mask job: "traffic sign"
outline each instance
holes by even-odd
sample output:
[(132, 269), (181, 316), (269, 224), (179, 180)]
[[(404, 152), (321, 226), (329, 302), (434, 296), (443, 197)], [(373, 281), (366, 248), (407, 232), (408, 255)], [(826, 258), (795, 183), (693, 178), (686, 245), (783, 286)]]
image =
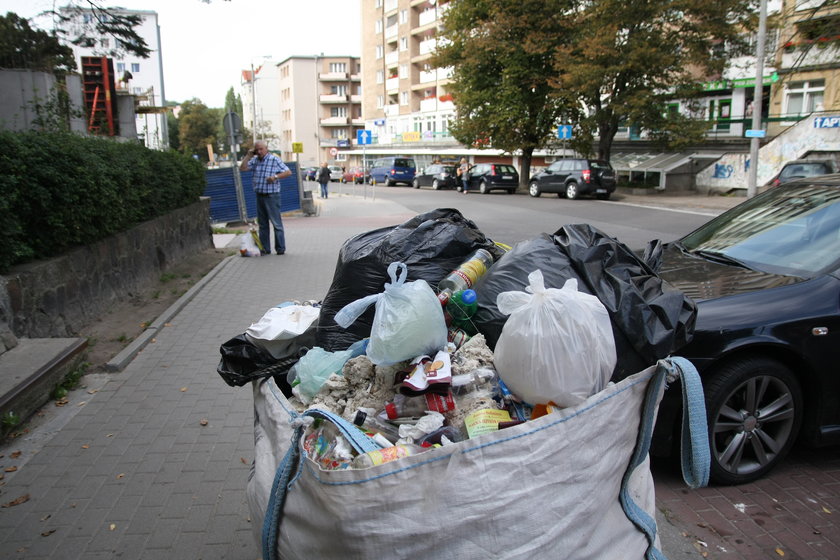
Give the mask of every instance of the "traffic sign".
[(557, 137), (560, 139), (571, 139), (573, 136), (572, 125), (559, 125), (557, 132)]
[(766, 131), (762, 129), (749, 129), (745, 131), (745, 137), (750, 138), (762, 138), (766, 137)]
[(338, 153), (338, 149), (334, 147), (332, 148), (330, 148), (329, 152), (331, 156), (335, 157)]
[(357, 144), (362, 145), (366, 145), (371, 144), (372, 134), (370, 130), (357, 130)]
[(292, 152), (295, 153), (303, 153), (303, 143), (301, 142), (293, 142), (292, 145)]

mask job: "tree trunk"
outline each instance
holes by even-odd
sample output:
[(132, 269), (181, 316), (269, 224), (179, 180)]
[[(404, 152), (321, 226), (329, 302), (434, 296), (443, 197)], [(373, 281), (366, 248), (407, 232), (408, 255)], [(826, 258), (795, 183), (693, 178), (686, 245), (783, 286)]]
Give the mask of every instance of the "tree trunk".
[(607, 121), (599, 124), (598, 155), (598, 159), (599, 159), (609, 162), (611, 154), (611, 146), (618, 129), (618, 120), (612, 118)]
[(522, 148), (522, 153), (520, 158), (519, 183), (517, 190), (518, 193), (528, 192), (528, 182), (530, 178), (530, 171), (532, 159), (532, 155), (534, 150), (534, 147)]

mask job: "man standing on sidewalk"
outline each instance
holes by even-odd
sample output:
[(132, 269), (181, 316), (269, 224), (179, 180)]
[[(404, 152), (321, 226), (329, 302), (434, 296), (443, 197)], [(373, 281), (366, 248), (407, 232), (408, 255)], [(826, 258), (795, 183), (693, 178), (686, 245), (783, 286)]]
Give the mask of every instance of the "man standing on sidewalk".
[(262, 254), (270, 254), (271, 249), (270, 222), (274, 229), (275, 250), (278, 255), (284, 255), (286, 248), (281, 213), (281, 179), (291, 176), (291, 171), (282, 161), (279, 157), (268, 152), (267, 146), (264, 141), (256, 141), (253, 149), (247, 153), (240, 166), (241, 171), (252, 170), (252, 183), (256, 196), (257, 216), (259, 227), (259, 238), (262, 245)]

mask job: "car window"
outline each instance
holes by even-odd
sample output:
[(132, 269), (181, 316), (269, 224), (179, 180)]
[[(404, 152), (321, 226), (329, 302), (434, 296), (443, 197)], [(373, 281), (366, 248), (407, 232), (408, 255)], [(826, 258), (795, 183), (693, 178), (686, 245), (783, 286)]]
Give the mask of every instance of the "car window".
[(600, 170), (611, 170), (612, 168), (608, 162), (600, 160), (590, 160), (589, 163), (591, 169)]
[(547, 169), (554, 173), (560, 171), (562, 167), (563, 162), (553, 162)]
[(455, 174), (456, 170), (456, 167), (454, 166), (444, 166), (443, 168), (443, 172), (446, 172), (450, 174)]
[(396, 158), (394, 161), (394, 166), (398, 167), (415, 168), (415, 163), (413, 159)]
[(507, 175), (512, 174), (517, 174), (516, 170), (513, 166), (509, 165), (498, 165), (498, 163), (495, 167), (496, 174), (503, 174)]
[(752, 268), (767, 272), (805, 277), (810, 277), (817, 273), (835, 269), (840, 258), (836, 249), (840, 240), (840, 189), (809, 184), (797, 185), (786, 184), (769, 190), (721, 215), (681, 240), (687, 250), (721, 254), (739, 261)]
[(559, 170), (564, 172), (573, 170), (574, 161), (572, 160), (562, 160), (564, 161), (560, 162), (561, 165)]

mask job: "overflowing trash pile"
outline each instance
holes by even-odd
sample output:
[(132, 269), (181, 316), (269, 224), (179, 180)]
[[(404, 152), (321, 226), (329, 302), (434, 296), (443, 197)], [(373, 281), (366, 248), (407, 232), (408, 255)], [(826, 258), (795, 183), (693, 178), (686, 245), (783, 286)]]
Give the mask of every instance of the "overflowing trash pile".
[(655, 363), (689, 340), (696, 311), (692, 301), (659, 279), (652, 270), (626, 247), (590, 226), (565, 226), (552, 235), (544, 234), (507, 250), (487, 238), (456, 210), (438, 209), (395, 227), (369, 232), (348, 240), (342, 248), (331, 288), (322, 302), (286, 302), (271, 310), (243, 334), (224, 344), (218, 372), (232, 386), (271, 376), (298, 414), (312, 408), (336, 414), (365, 434), (375, 444), (371, 451), (359, 452), (332, 423), (316, 417), (306, 428), (302, 445), (306, 456), (324, 470), (363, 469), (521, 424), (581, 402), (612, 384)]

